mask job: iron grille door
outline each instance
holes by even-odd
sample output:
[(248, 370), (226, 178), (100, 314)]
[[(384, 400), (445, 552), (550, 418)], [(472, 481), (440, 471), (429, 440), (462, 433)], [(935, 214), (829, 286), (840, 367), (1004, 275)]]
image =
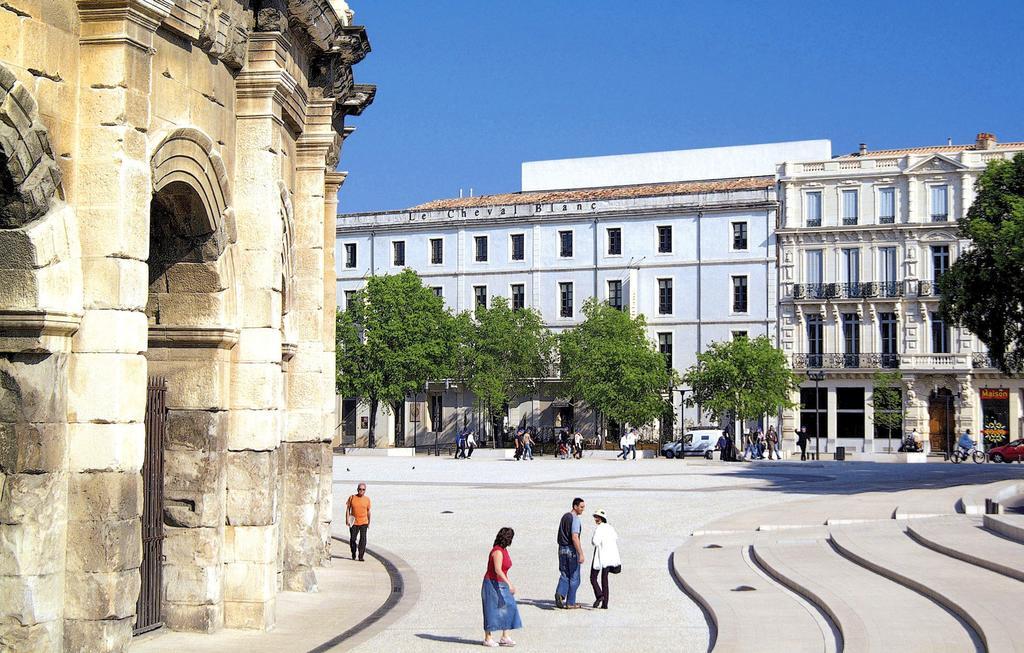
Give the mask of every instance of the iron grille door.
[(144, 501), (142, 520), (142, 540), (141, 587), (137, 607), (137, 614), (134, 630), (135, 635), (153, 630), (162, 626), (161, 613), (161, 601), (163, 565), (162, 544), (164, 538), (162, 517), (163, 497), (163, 443), (166, 430), (166, 380), (162, 377), (151, 377), (148, 382), (145, 421), (146, 442), (142, 474)]

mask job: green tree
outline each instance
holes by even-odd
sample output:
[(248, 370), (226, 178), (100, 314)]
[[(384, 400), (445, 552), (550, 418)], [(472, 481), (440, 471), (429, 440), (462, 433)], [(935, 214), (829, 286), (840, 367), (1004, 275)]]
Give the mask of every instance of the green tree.
[(1019, 153), (1010, 161), (992, 161), (976, 183), (977, 195), (965, 218), (959, 224), (959, 237), (973, 241), (972, 248), (964, 252), (938, 282), (942, 295), (940, 309), (949, 322), (970, 330), (986, 345), (993, 363), (1006, 373), (1020, 372), (1024, 367), (1024, 284), (1019, 283), (1024, 274), (1024, 153)]
[(448, 376), (452, 361), (452, 316), (445, 310), (443, 300), (423, 285), (414, 271), (407, 269), (396, 275), (372, 276), (344, 312), (338, 312), (336, 327), (336, 391), (343, 396), (356, 398), (369, 407), (369, 446), (375, 446), (376, 415), (379, 405), (390, 411), (410, 394), (421, 390), (427, 380)]
[(465, 312), (456, 318), (454, 331), (457, 344), (455, 349), (456, 373), (474, 395), (477, 407), (486, 413), (489, 424), (493, 425), (495, 413), (512, 400), (525, 396), (535, 391), (544, 378), (549, 377), (553, 358), (554, 338), (543, 325), (540, 314), (532, 309), (513, 310), (505, 297), (494, 296), (489, 307), (479, 307), (473, 316)]
[(687, 398), (687, 406), (699, 405), (716, 419), (720, 420), (729, 415), (735, 416), (740, 425), (737, 436), (742, 435), (742, 421), (757, 419), (766, 414), (773, 415), (781, 409), (795, 407), (790, 397), (798, 389), (799, 377), (792, 372), (783, 353), (775, 347), (767, 337), (762, 336), (755, 339), (742, 338), (714, 343), (705, 351), (697, 355), (697, 363), (690, 367), (682, 379), (693, 389)]
[(896, 372), (876, 372), (873, 377), (873, 388), (871, 404), (874, 412), (874, 424), (886, 429), (888, 436), (888, 450), (892, 452), (892, 431), (902, 429), (903, 419), (902, 382), (900, 374)]
[(678, 374), (666, 364), (665, 357), (657, 351), (647, 335), (645, 318), (641, 315), (631, 318), (628, 313), (592, 298), (583, 305), (584, 323), (560, 335), (561, 377), (571, 395), (582, 400), (616, 422), (639, 426), (646, 425), (671, 410), (670, 400), (665, 397), (668, 387), (678, 382)]

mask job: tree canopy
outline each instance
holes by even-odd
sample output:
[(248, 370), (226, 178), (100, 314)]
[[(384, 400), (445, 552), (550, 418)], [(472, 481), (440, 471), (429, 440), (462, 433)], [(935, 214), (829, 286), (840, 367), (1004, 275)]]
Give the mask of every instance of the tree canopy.
[(731, 413), (741, 420), (754, 420), (766, 414), (775, 414), (781, 409), (795, 406), (790, 395), (798, 388), (799, 378), (789, 368), (785, 355), (773, 345), (767, 337), (762, 336), (755, 339), (741, 338), (713, 343), (706, 351), (697, 354), (697, 363), (690, 367), (682, 379), (693, 391), (687, 397), (688, 406), (698, 405), (719, 420)]
[(584, 323), (561, 334), (559, 341), (562, 379), (571, 395), (581, 399), (617, 422), (642, 426), (665, 414), (672, 406), (664, 396), (668, 387), (678, 381), (677, 373), (667, 366), (664, 356), (656, 351), (646, 332), (646, 323), (642, 314), (632, 318), (625, 312), (591, 298), (583, 305)]
[(976, 183), (977, 195), (965, 218), (959, 223), (959, 236), (972, 241), (972, 248), (964, 252), (939, 281), (942, 296), (940, 309), (948, 321), (971, 330), (987, 346), (993, 363), (1004, 372), (1015, 373), (1024, 370), (1024, 284), (1020, 283), (1024, 275), (1024, 153), (1019, 153), (1010, 161), (992, 161)]
[(443, 300), (423, 285), (415, 272), (407, 269), (396, 275), (370, 277), (365, 288), (357, 293), (351, 305), (337, 315), (336, 391), (343, 396), (357, 398), (370, 405), (370, 446), (374, 446), (375, 417), (378, 405), (382, 403), (388, 408), (404, 400), (407, 395), (421, 390), (428, 379), (442, 378), (448, 374), (452, 363), (452, 316), (445, 310)]
[(897, 372), (878, 372), (874, 374), (871, 404), (874, 412), (873, 420), (875, 425), (885, 428), (890, 439), (894, 431), (902, 430), (903, 421), (902, 382), (901, 375)]

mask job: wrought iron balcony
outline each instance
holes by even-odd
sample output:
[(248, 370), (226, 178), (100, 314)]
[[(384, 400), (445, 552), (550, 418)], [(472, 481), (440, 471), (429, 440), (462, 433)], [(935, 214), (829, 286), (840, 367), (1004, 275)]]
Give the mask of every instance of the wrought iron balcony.
[(807, 218), (807, 227), (819, 227), (823, 224), (821, 218)]
[(997, 369), (997, 367), (990, 355), (986, 352), (976, 352), (972, 354), (972, 367), (976, 369), (980, 368)]
[(847, 283), (809, 284), (793, 284), (793, 299), (843, 299), (880, 298), (895, 298), (904, 296), (904, 282), (851, 282)]
[(938, 297), (941, 293), (940, 288), (937, 282), (928, 280), (921, 280), (917, 282), (917, 297)]
[(894, 214), (889, 216), (879, 216), (879, 224), (895, 224), (895, 218)]
[(793, 369), (894, 369), (900, 367), (900, 356), (896, 354), (868, 354), (864, 353), (856, 354), (828, 353), (817, 354), (805, 353), (798, 353), (793, 355)]
[(842, 224), (845, 226), (853, 226), (858, 224), (858, 217), (842, 217)]

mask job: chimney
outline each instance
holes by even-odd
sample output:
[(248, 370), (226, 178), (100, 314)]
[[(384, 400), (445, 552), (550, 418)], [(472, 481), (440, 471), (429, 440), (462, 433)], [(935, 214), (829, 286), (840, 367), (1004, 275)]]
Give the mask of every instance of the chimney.
[(863, 156), (867, 154), (867, 144), (865, 143), (860, 143), (859, 148), (859, 156)]
[(977, 134), (975, 148), (977, 150), (987, 150), (994, 149), (996, 142), (996, 137), (994, 134), (982, 132)]

